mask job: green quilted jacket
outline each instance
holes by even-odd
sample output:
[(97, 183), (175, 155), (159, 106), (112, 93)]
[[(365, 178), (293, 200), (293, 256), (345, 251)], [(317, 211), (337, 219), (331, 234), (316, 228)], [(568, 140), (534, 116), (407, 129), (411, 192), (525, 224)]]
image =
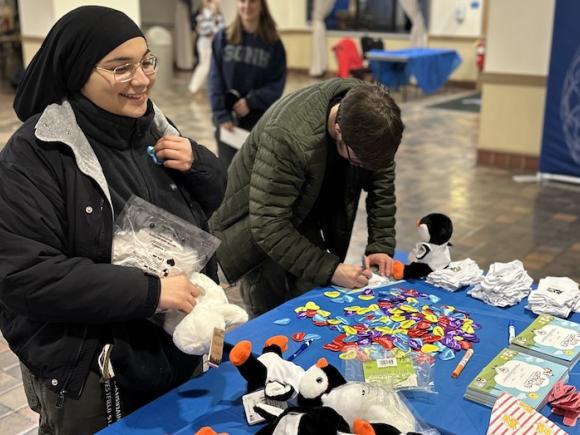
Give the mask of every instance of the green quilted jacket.
[(344, 260), (349, 244), (360, 195), (362, 188), (367, 191), (368, 236), (367, 254), (380, 252), (393, 255), (395, 244), (395, 164), (378, 171), (370, 171), (349, 165), (346, 174), (344, 197), (342, 219), (336, 219), (330, 232), (320, 238), (320, 229), (308, 227), (306, 219), (316, 202), (324, 179), (329, 145), (326, 132), (328, 106), (333, 97), (343, 94), (361, 82), (353, 79), (332, 79), (300, 90), (281, 99), (270, 108), (255, 127), (230, 166), (225, 199), (210, 220), (210, 230), (223, 241), (217, 251), (218, 260), (228, 280), (233, 282), (260, 264), (268, 256), (293, 275), (316, 285), (328, 284), (339, 262)]

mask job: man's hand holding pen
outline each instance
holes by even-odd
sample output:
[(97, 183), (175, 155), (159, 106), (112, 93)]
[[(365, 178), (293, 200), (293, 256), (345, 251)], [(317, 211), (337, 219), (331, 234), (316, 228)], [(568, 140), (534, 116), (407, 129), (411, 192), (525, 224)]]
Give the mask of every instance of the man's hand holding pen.
[(371, 269), (365, 269), (364, 267), (350, 264), (340, 263), (337, 267), (331, 279), (331, 282), (336, 285), (349, 288), (359, 288), (367, 285), (372, 275)]

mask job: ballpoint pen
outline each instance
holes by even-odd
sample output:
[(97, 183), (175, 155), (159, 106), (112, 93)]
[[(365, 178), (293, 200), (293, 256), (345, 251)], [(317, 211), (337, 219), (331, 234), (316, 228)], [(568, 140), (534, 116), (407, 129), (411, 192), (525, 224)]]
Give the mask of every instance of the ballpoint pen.
[(301, 345), (296, 351), (287, 358), (288, 361), (292, 361), (308, 348), (312, 343), (315, 340), (305, 340)]

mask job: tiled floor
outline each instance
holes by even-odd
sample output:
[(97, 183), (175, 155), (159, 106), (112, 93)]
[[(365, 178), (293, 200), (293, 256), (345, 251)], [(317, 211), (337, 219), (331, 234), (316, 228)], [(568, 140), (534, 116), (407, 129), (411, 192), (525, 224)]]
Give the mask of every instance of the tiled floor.
[[(398, 247), (408, 251), (416, 241), (415, 220), (428, 213), (438, 211), (451, 215), (455, 225), (452, 256), (455, 260), (471, 256), (484, 270), (494, 261), (523, 260), (528, 271), (536, 280), (546, 275), (569, 276), (580, 283), (580, 187), (560, 184), (517, 184), (512, 179), (515, 172), (475, 166), (479, 124), (479, 114), (432, 109), (427, 106), (463, 95), (466, 90), (448, 89), (442, 93), (428, 98), (412, 91), (402, 106), (406, 130), (398, 156), (397, 181), (398, 215)], [(207, 99), (202, 96), (193, 99), (186, 91), (189, 75), (177, 74), (172, 90), (156, 90), (155, 101), (180, 128), (182, 132), (215, 149)], [(0, 339), (0, 434), (35, 433), (36, 417), (26, 406), (17, 361), (5, 342)], [(19, 124), (11, 108), (13, 94), (3, 83), (0, 87), (0, 148)], [(358, 262), (366, 241), (364, 202), (363, 197), (348, 257), (353, 262)], [(295, 90), (315, 80), (291, 74), (286, 92)], [(228, 293), (233, 301), (240, 301), (236, 289), (232, 287)]]

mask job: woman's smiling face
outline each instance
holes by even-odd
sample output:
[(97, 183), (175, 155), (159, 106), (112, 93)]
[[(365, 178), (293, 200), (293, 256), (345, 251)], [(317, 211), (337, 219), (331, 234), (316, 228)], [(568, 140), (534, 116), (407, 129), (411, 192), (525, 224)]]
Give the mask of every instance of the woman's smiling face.
[(134, 77), (124, 83), (116, 80), (112, 70), (117, 67), (127, 64), (136, 64), (149, 54), (148, 48), (145, 39), (141, 37), (136, 37), (125, 42), (114, 49), (98, 62), (99, 69), (95, 68), (81, 90), (82, 94), (100, 108), (117, 115), (136, 118), (143, 116), (146, 111), (149, 94), (155, 82), (156, 74), (146, 75), (141, 67), (136, 68)]

